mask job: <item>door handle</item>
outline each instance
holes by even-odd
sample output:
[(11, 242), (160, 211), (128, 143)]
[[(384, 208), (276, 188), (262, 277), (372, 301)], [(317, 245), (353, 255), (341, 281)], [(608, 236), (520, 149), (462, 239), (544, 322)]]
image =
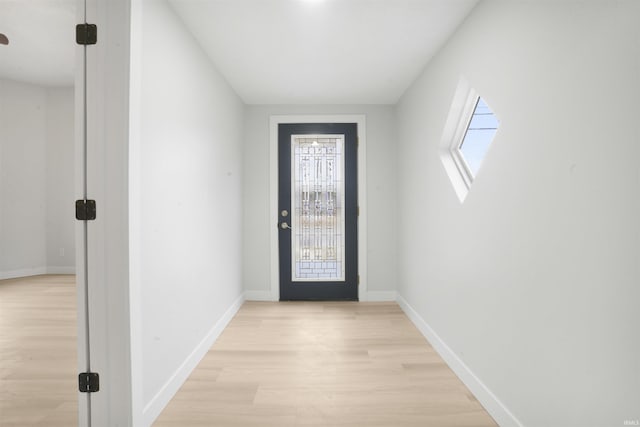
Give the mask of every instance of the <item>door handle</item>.
[(292, 229), (288, 224), (287, 222), (283, 222), (281, 223), (280, 224), (280, 228), (283, 229)]

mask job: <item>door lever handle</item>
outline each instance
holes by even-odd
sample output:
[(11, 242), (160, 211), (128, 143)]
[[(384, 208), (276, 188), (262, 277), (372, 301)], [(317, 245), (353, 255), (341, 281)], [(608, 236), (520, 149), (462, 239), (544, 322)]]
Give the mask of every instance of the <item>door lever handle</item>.
[(292, 229), (288, 224), (287, 222), (283, 222), (281, 223), (280, 224), (280, 228), (283, 229)]

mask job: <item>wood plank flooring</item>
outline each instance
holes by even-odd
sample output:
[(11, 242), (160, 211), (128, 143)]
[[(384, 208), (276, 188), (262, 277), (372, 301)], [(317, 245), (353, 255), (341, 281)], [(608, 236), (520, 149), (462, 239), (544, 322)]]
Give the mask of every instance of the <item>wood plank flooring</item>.
[(57, 427), (77, 426), (77, 362), (76, 290), (74, 276), (47, 275), (20, 279), (0, 280), (0, 427), (40, 426)]
[(284, 427), (288, 426), (441, 427), (480, 427), (497, 425), (479, 403), (441, 359), (395, 303), (310, 302), (296, 303), (270, 303), (246, 302), (193, 373), (155, 423), (154, 427), (217, 426), (231, 427), (236, 426)]
[[(493, 420), (434, 351), (395, 303), (266, 303), (246, 302), (192, 375), (155, 423), (154, 427), (241, 426), (315, 426), (472, 427), (497, 426)], [(30, 278), (0, 281), (0, 427), (44, 426), (65, 427), (77, 426), (76, 359), (76, 294), (74, 276), (38, 276)]]

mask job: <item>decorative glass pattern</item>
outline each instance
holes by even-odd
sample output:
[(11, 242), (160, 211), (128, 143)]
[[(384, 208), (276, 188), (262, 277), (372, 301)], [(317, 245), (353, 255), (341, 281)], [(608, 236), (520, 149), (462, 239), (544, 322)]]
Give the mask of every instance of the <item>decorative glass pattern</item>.
[(297, 281), (344, 281), (344, 253), (344, 135), (292, 135), (292, 207), (293, 211), (292, 226), (292, 280)]

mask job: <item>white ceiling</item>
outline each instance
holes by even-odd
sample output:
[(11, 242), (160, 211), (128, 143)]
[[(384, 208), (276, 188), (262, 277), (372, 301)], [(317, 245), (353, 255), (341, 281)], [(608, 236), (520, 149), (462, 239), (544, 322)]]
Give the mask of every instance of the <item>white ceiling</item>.
[(238, 95), (248, 104), (327, 104), (331, 103), (394, 104), (419, 74), (429, 60), (455, 30), (477, 2), (472, 0), (168, 0)]
[[(246, 104), (394, 104), (475, 5), (478, 0), (168, 0), (216, 66)], [(75, 0), (0, 0), (0, 31), (10, 38), (9, 46), (0, 45), (0, 77), (49, 86), (73, 85), (75, 39)]]
[(46, 86), (68, 86), (73, 84), (75, 61), (75, 0), (0, 0), (0, 32), (9, 37), (9, 45), (0, 45), (0, 78), (4, 78)]

